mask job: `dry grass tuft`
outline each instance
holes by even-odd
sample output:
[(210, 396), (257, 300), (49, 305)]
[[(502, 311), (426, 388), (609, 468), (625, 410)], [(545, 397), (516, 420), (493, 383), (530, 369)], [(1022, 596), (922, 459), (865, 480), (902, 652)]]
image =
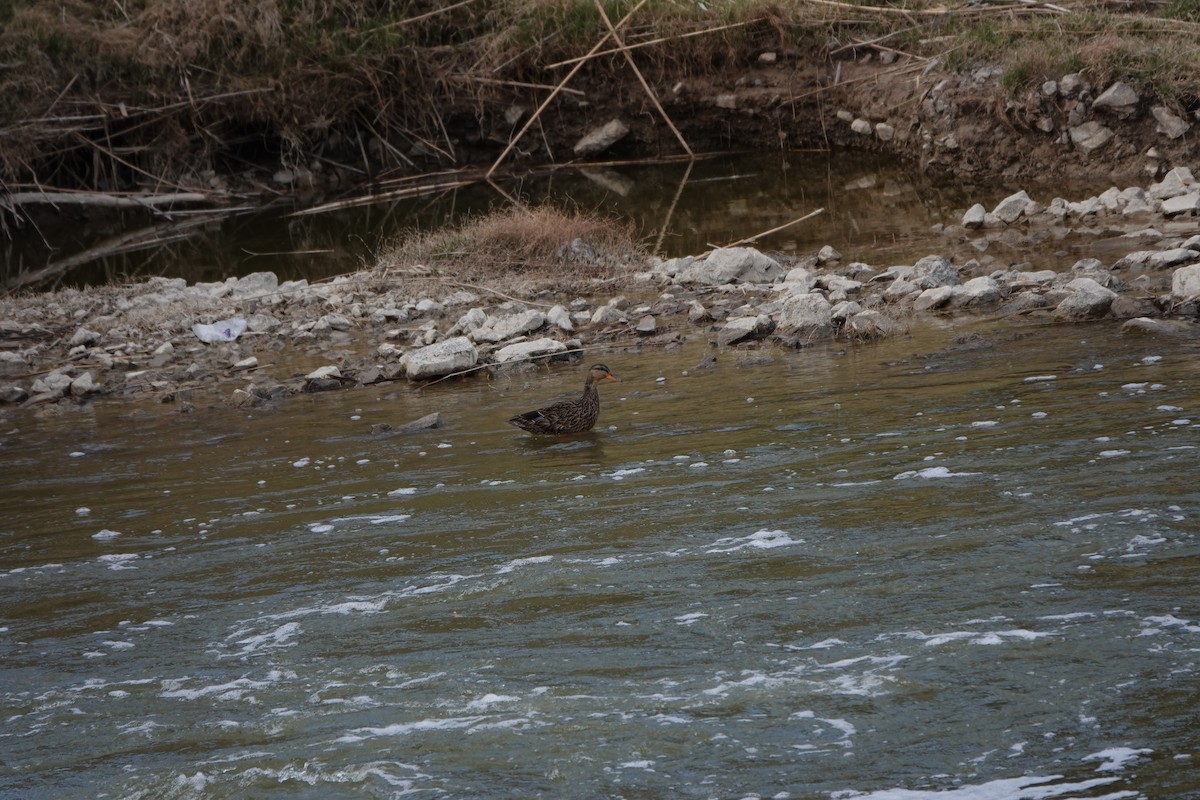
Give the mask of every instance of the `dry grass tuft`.
[(621, 277), (641, 266), (647, 254), (627, 224), (593, 215), (544, 206), (533, 208), (510, 208), (467, 220), (460, 227), (410, 234), (381, 255), (376, 267), (410, 274), (423, 273), (429, 278), (449, 285), (466, 284), (481, 286), (502, 293), (529, 293), (549, 288), (566, 292), (581, 292), (603, 280)]

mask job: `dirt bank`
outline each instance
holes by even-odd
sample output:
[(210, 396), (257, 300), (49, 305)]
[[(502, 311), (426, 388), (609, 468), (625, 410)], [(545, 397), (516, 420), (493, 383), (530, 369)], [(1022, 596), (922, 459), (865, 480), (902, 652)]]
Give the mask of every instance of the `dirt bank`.
[[(188, 5), (148, 0), (136, 8), (67, 0), (50, 12), (40, 2), (0, 2), (0, 176), (8, 224), (42, 191), (197, 193), (216, 201), (247, 193), (312, 195), (312, 203), (361, 192), (381, 181), (448, 170), (516, 170), (573, 160), (648, 157), (738, 149), (864, 148), (894, 153), (938, 174), (1005, 177), (1106, 175), (1130, 178), (1191, 160), (1200, 116), (1200, 17), (1185, 4), (1109, 7), (1103, 3), (1037, 4), (991, 10), (986, 4), (953, 9), (921, 0), (900, 7), (831, 2), (684, 4), (607, 3), (608, 22), (587, 3), (474, 0), (456, 3), (355, 4), (345, 0), (280, 4), (195, 0)], [(617, 118), (630, 132), (596, 154), (575, 151), (580, 137)], [(631, 15), (618, 34), (629, 55), (615, 47), (607, 26)]]

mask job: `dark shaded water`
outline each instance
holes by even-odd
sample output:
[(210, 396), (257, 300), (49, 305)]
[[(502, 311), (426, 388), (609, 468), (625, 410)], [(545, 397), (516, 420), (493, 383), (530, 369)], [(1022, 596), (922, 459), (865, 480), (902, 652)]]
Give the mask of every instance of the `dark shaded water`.
[[(931, 225), (957, 221), (968, 206), (978, 201), (990, 206), (1017, 188), (1025, 188), (1046, 203), (1054, 196), (1083, 197), (1108, 187), (1015, 187), (930, 182), (905, 166), (867, 156), (790, 153), (728, 156), (687, 163), (561, 171), (495, 188), (482, 184), (414, 199), (310, 216), (290, 216), (292, 207), (235, 215), (200, 226), (187, 213), (169, 221), (130, 214), (96, 216), (67, 208), (10, 240), (0, 240), (4, 255), (0, 287), (21, 275), (75, 258), (82, 251), (141, 231), (134, 239), (153, 243), (142, 249), (90, 260), (53, 276), (69, 285), (108, 283), (159, 275), (186, 278), (189, 282), (214, 281), (264, 270), (275, 271), (281, 279), (320, 279), (360, 269), (391, 242), (411, 231), (432, 229), (507, 203), (510, 196), (531, 204), (546, 202), (631, 220), (651, 250), (666, 257), (694, 254), (784, 225), (817, 209), (826, 209), (818, 217), (763, 238), (760, 247), (791, 253), (809, 253), (829, 244), (851, 259), (878, 265), (909, 263), (932, 252), (955, 255), (952, 245), (928, 235)], [(1067, 267), (1081, 255), (1068, 244), (1053, 241), (1037, 251), (1044, 268)]]
[[(768, 352), (770, 363), (742, 364), (745, 354), (721, 353), (715, 370), (691, 371), (705, 350), (604, 352), (624, 383), (604, 386), (600, 428), (577, 440), (538, 442), (503, 424), (510, 414), (579, 387), (583, 368), (554, 367), (515, 380), (445, 384), (423, 393), (388, 386), (294, 399), (273, 410), (164, 416), (160, 409), (101, 403), (62, 418), (20, 418), (0, 434), (5, 477), (0, 525), (0, 796), (30, 798), (618, 797), (963, 799), (1193, 797), (1200, 795), (1200, 614), (1199, 367), (1194, 343), (1127, 337), (1107, 325), (980, 329), (991, 348), (955, 350), (952, 330), (928, 329), (866, 348)], [(373, 439), (369, 425), (413, 418), (440, 409), (450, 427), (409, 438)]]

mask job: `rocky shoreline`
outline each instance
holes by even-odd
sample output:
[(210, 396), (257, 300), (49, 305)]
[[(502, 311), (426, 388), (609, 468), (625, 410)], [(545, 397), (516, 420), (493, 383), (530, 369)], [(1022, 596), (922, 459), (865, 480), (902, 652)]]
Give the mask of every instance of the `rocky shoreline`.
[[(847, 261), (830, 246), (802, 258), (777, 259), (749, 247), (724, 248), (696, 257), (649, 261), (623, 279), (620, 293), (569, 298), (547, 288), (532, 302), (453, 288), (417, 296), (387, 269), (367, 270), (315, 285), (303, 280), (280, 283), (274, 273), (258, 273), (221, 282), (188, 284), (181, 279), (156, 278), (137, 284), (14, 296), (0, 299), (0, 415), (28, 410), (53, 413), (102, 398), (154, 398), (181, 412), (209, 402), (236, 408), (259, 406), (291, 395), (397, 381), (423, 382), (490, 369), (506, 369), (538, 359), (575, 359), (592, 344), (622, 342), (672, 346), (687, 337), (703, 337), (719, 348), (767, 345), (799, 347), (830, 340), (862, 342), (903, 332), (924, 318), (986, 315), (1070, 322), (1119, 319), (1126, 331), (1196, 337), (1200, 294), (1200, 184), (1188, 168), (1178, 167), (1148, 187), (1113, 188), (1088, 200), (1041, 203), (1018, 191), (989, 210), (976, 204), (956, 223), (937, 227), (936, 233), (975, 246), (982, 254), (958, 264), (934, 254), (909, 265), (882, 267)], [(983, 254), (990, 241), (1036, 241), (1088, 226), (1127, 229), (1127, 250), (1111, 264), (1084, 257), (1063, 273), (1029, 264), (1005, 265)]]

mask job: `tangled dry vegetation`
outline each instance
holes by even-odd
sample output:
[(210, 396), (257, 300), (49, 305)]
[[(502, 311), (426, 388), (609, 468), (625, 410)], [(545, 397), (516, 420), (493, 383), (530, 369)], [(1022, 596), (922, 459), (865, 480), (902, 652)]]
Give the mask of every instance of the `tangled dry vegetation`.
[[(1153, 90), (1184, 114), (1200, 110), (1200, 4), (1195, 0), (1087, 0), (941, 3), (934, 0), (705, 0), (602, 0), (369, 0), (125, 0), (101, 4), (90, 0), (0, 0), (0, 183), (8, 192), (49, 187), (115, 192), (139, 189), (222, 191), (225, 177), (253, 168), (308, 174), (334, 167), (366, 184), (385, 176), (490, 161), (513, 133), (504, 112), (517, 104), (535, 108), (607, 30), (599, 5), (614, 22), (635, 11), (620, 34), (652, 85), (719, 73), (772, 46), (822, 69), (865, 48), (917, 54), (964, 66), (982, 61), (1003, 64), (1010, 89), (1080, 70), (1099, 85), (1117, 77)], [(643, 97), (619, 51), (610, 46), (589, 60), (577, 80), (593, 106)]]
[(408, 233), (379, 256), (376, 269), (402, 271), (417, 289), (421, 280), (487, 291), (495, 294), (529, 296), (549, 287), (558, 292), (578, 293), (595, 292), (610, 281), (619, 281), (645, 262), (646, 254), (631, 227), (618, 221), (580, 211), (570, 212), (548, 206), (532, 208), (513, 207), (469, 219), (457, 227)]

